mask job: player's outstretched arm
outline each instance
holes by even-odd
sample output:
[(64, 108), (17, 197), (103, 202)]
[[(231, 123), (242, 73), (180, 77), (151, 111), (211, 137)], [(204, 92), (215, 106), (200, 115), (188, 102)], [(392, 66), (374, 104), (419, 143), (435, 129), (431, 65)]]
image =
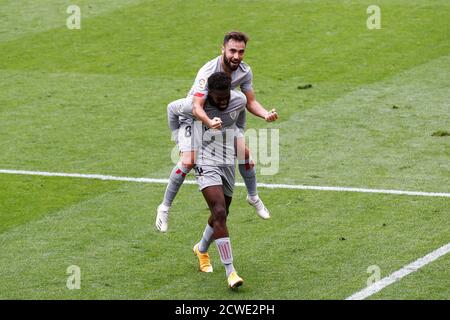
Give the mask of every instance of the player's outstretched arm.
[(201, 121), (207, 126), (210, 128), (215, 129), (219, 129), (221, 128), (221, 124), (222, 122), (220, 118), (216, 117), (212, 119), (210, 119), (204, 110), (204, 106), (205, 100), (206, 99), (198, 97), (194, 96), (193, 101), (193, 114), (197, 119)]
[(255, 99), (255, 95), (252, 89), (251, 91), (247, 91), (243, 94), (245, 94), (247, 98), (247, 110), (256, 116), (266, 120), (268, 122), (272, 122), (277, 120), (278, 119), (278, 115), (275, 109), (268, 111)]

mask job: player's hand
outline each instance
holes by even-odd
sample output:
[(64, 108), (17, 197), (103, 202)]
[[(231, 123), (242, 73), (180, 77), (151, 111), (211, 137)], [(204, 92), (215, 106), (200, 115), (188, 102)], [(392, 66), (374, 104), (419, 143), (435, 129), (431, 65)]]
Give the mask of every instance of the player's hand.
[(211, 118), (208, 124), (208, 127), (212, 129), (221, 129), (222, 124), (222, 120), (218, 117), (214, 117), (212, 120)]
[(268, 122), (272, 122), (277, 120), (278, 119), (278, 115), (276, 111), (276, 109), (273, 109), (267, 113), (265, 117), (265, 120)]

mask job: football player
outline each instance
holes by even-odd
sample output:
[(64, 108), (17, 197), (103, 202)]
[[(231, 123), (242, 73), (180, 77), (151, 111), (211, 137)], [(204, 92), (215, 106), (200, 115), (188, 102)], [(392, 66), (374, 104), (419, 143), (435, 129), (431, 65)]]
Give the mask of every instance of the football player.
[[(188, 117), (178, 117), (174, 111), (182, 111), (186, 109), (192, 109), (193, 115), (211, 129), (220, 129), (222, 125), (221, 121), (218, 117), (209, 118), (203, 109), (209, 90), (207, 81), (210, 75), (216, 72), (224, 72), (230, 76), (232, 89), (239, 87), (242, 93), (246, 96), (247, 102), (246, 108), (253, 114), (270, 122), (277, 120), (278, 115), (275, 109), (268, 111), (256, 100), (252, 85), (253, 77), (251, 69), (243, 60), (248, 39), (247, 35), (241, 32), (234, 31), (226, 34), (224, 38), (221, 55), (205, 64), (199, 71), (192, 87), (187, 97), (174, 101), (168, 105), (168, 120), (172, 135), (180, 150), (181, 159), (172, 170), (164, 196), (163, 202), (159, 205), (157, 210), (156, 225), (157, 229), (163, 232), (167, 232), (168, 226), (169, 210), (175, 197), (184, 181), (186, 175), (191, 171), (195, 164), (195, 152), (192, 141), (192, 131), (193, 119)], [(253, 162), (250, 157), (250, 150), (246, 147), (243, 133), (236, 139), (236, 151), (238, 155), (238, 167), (247, 189), (247, 200), (256, 210), (258, 215), (264, 219), (270, 218), (270, 213), (258, 196), (256, 178), (256, 170)]]

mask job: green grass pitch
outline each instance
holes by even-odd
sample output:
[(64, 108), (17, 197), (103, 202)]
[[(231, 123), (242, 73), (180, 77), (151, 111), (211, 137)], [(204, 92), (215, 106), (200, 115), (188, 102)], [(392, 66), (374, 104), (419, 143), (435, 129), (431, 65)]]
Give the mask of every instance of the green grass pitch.
[[(450, 56), (449, 1), (385, 0), (376, 1), (381, 10), (381, 29), (368, 30), (366, 9), (374, 1), (174, 1), (0, 0), (0, 169), (99, 174), (132, 177), (167, 178), (173, 165), (169, 156), (173, 147), (166, 121), (166, 103), (185, 96), (200, 66), (219, 54), (223, 33), (237, 28), (250, 34), (245, 60), (253, 68), (256, 97), (265, 107), (277, 107), (281, 119), (271, 125), (249, 115), (248, 128), (279, 128), (280, 142), (279, 173), (271, 176), (258, 175), (258, 182), (270, 183), (444, 192), (450, 191)], [(245, 189), (237, 186), (228, 223), (236, 267), (246, 283), (236, 291), (229, 291), (215, 246), (211, 246), (214, 274), (200, 274), (191, 248), (201, 236), (209, 211), (195, 185), (184, 185), (172, 208), (168, 234), (160, 234), (154, 227), (156, 209), (163, 196), (165, 185), (52, 177), (0, 174), (0, 299), (343, 299), (366, 287), (369, 266), (378, 265), (382, 278), (450, 241), (450, 198), (304, 190), (259, 189), (261, 197), (272, 213), (272, 220), (262, 221), (245, 201)], [(370, 297), (370, 299), (450, 299), (450, 258), (448, 254)], [(66, 8), (75, 2), (81, 9), (81, 30), (68, 30)], [(67, 268), (73, 264), (81, 268), (81, 290), (67, 289)]]

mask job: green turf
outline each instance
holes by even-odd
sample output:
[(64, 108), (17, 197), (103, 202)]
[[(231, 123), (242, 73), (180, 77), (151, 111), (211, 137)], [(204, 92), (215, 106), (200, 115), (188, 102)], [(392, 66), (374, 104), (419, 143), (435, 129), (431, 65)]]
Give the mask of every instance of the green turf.
[(421, 299), (425, 300), (430, 298), (437, 299), (448, 300), (450, 295), (450, 281), (448, 277), (445, 278), (441, 276), (446, 274), (450, 268), (450, 256), (446, 255), (430, 265), (426, 266), (398, 282), (388, 287), (382, 291), (374, 295), (371, 299), (409, 299), (414, 300)]
[(86, 180), (76, 184), (71, 183), (71, 179), (61, 179), (51, 180), (28, 176), (18, 178), (14, 176), (0, 175), (0, 184), (6, 187), (0, 198), (1, 217), (0, 234), (10, 229), (51, 214), (71, 205), (90, 199), (93, 195), (106, 193), (114, 189), (114, 184), (106, 184), (93, 180)]
[[(280, 166), (277, 175), (257, 177), (260, 182), (449, 192), (450, 172), (449, 107), (450, 37), (448, 19), (450, 8), (448, 1), (377, 1), (382, 11), (382, 30), (367, 30), (366, 25), (368, 1), (234, 1), (220, 2), (188, 1), (77, 1), (82, 11), (82, 30), (68, 30), (65, 25), (69, 1), (0, 1), (0, 169), (14, 169), (105, 174), (138, 177), (167, 178), (173, 165), (169, 157), (172, 149), (165, 111), (167, 103), (186, 94), (199, 67), (219, 54), (223, 32), (237, 28), (248, 32), (251, 38), (245, 60), (252, 66), (257, 99), (266, 106), (277, 106), (281, 120), (270, 125), (248, 116), (248, 127), (280, 129)], [(155, 211), (164, 191), (164, 185), (0, 175), (0, 298), (79, 299), (137, 298), (142, 299), (343, 299), (366, 286), (368, 265), (379, 265), (383, 277), (449, 242), (449, 198), (436, 198), (308, 191), (260, 190), (261, 196), (272, 212), (273, 220), (261, 222), (245, 202), (244, 188), (237, 188), (229, 224), (237, 268), (247, 282), (238, 292), (228, 292), (215, 247), (211, 253), (216, 271), (210, 275), (199, 274), (190, 248), (199, 238), (209, 212), (196, 186), (184, 186), (173, 207), (169, 234), (160, 234), (153, 229)], [(375, 299), (450, 299), (447, 283), (449, 278), (448, 255), (371, 297)], [(66, 268), (74, 264), (82, 268), (81, 291), (66, 289)]]
[[(149, 211), (158, 204), (161, 187), (157, 185), (128, 184), (104, 194), (95, 196), (3, 233), (0, 237), (4, 254), (1, 258), (3, 298), (149, 298), (156, 299), (189, 298), (272, 299), (276, 291), (276, 299), (342, 298), (365, 285), (368, 276), (366, 270), (369, 265), (379, 265), (383, 273), (390, 273), (439, 246), (447, 233), (447, 226), (441, 223), (446, 217), (445, 200), (421, 199), (410, 197), (381, 196), (327, 192), (303, 192), (293, 191), (275, 194), (266, 190), (261, 192), (262, 196), (271, 203), (273, 212), (284, 212), (269, 221), (261, 221), (248, 206), (244, 205), (244, 195), (242, 187), (237, 190), (229, 221), (229, 226), (234, 247), (235, 264), (248, 283), (237, 293), (228, 292), (225, 286), (224, 270), (214, 249), (211, 254), (216, 271), (210, 275), (196, 272), (197, 262), (190, 249), (200, 236), (209, 211), (194, 186), (184, 186), (173, 212), (172, 227), (168, 234), (161, 234), (152, 228), (153, 217)], [(79, 265), (82, 273), (82, 290), (70, 291), (65, 287), (66, 269), (69, 265)], [(435, 276), (444, 281), (449, 275), (446, 271)], [(180, 204), (191, 203), (188, 211)], [(60, 178), (44, 178), (47, 183)], [(75, 180), (71, 184), (80, 184), (83, 180)], [(14, 180), (28, 179), (19, 177)]]

